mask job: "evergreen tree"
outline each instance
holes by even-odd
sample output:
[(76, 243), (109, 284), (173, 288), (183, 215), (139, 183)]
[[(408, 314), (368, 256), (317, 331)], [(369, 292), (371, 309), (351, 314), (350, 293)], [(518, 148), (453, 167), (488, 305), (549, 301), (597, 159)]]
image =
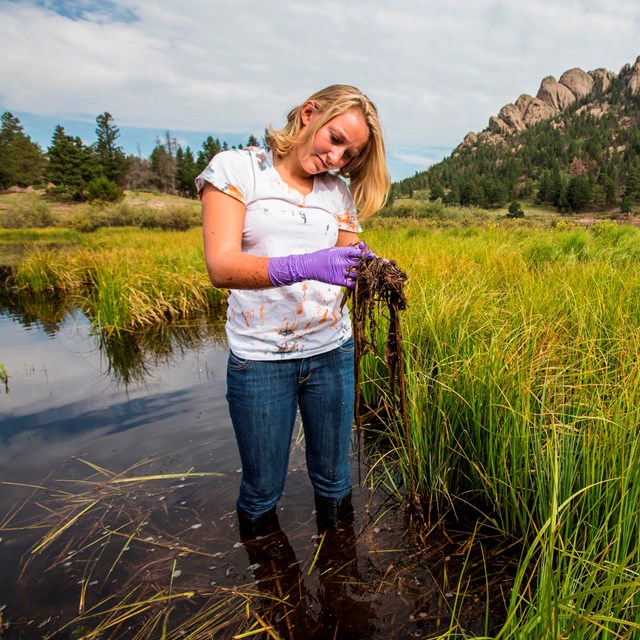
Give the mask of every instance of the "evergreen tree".
[(186, 197), (196, 197), (195, 179), (199, 173), (191, 148), (187, 146), (184, 152), (180, 146), (176, 153), (176, 162), (177, 168), (176, 181), (176, 185), (179, 195)]
[(212, 136), (208, 136), (202, 145), (197, 156), (197, 166), (200, 171), (204, 170), (212, 158), (223, 149), (219, 139), (214, 139)]
[(260, 144), (257, 138), (252, 134), (251, 134), (248, 139), (247, 143), (247, 147), (256, 147), (260, 146)]
[(80, 138), (67, 135), (63, 127), (59, 124), (54, 132), (51, 144), (47, 152), (49, 161), (45, 174), (47, 179), (76, 199), (84, 199), (84, 188), (99, 172), (95, 163), (95, 158), (91, 148), (85, 146)]
[(25, 134), (18, 118), (13, 116), (10, 112), (4, 112), (1, 117), (0, 134), (0, 188), (5, 189), (14, 185), (24, 187), (42, 182), (46, 159), (40, 147)]
[(122, 148), (116, 144), (119, 137), (119, 128), (113, 124), (113, 119), (110, 113), (105, 112), (96, 118), (97, 125), (96, 130), (97, 140), (94, 147), (98, 167), (102, 174), (111, 181), (120, 184), (126, 174), (128, 166), (128, 160)]
[(170, 131), (165, 131), (165, 139), (156, 138), (156, 146), (151, 153), (149, 166), (154, 176), (156, 185), (160, 191), (172, 194), (176, 194), (176, 176), (177, 170), (176, 159), (177, 143), (176, 139), (171, 136)]
[(430, 194), (429, 198), (432, 202), (438, 199), (444, 199), (445, 193), (444, 189), (441, 183), (436, 180), (430, 187)]
[(510, 203), (508, 208), (508, 212), (507, 217), (510, 218), (523, 218), (525, 214), (519, 201), (515, 200)]
[(570, 178), (567, 188), (566, 196), (568, 205), (572, 211), (577, 212), (584, 210), (591, 200), (592, 194), (592, 188), (589, 179), (585, 176), (574, 176)]

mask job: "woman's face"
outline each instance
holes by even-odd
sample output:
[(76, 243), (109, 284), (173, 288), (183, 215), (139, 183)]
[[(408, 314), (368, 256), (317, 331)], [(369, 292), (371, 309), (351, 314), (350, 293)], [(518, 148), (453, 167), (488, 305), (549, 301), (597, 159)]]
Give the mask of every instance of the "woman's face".
[[(309, 140), (295, 148), (299, 164), (304, 174), (309, 176), (333, 170), (339, 170), (362, 151), (369, 139), (369, 131), (363, 115), (359, 109), (352, 109), (326, 122), (316, 133), (313, 139)], [(301, 113), (304, 127), (302, 131), (321, 116), (312, 104), (307, 103)]]

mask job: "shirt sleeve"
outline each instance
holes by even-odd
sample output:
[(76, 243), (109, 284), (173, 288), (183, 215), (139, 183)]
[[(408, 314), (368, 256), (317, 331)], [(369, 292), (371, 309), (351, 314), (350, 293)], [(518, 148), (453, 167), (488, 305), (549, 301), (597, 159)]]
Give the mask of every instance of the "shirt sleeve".
[(223, 192), (233, 197), (246, 205), (251, 185), (251, 171), (244, 153), (238, 150), (228, 150), (216, 154), (195, 181), (198, 194), (201, 192), (207, 182)]
[(360, 233), (362, 230), (357, 218), (356, 207), (348, 187), (344, 181), (340, 180), (338, 183), (341, 196), (340, 210), (338, 214), (338, 229), (354, 233)]

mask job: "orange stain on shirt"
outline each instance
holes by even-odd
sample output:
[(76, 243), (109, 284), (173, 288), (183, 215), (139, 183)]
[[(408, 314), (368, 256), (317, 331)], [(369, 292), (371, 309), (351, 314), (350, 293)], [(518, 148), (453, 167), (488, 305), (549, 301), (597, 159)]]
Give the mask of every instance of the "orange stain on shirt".
[(226, 189), (226, 192), (230, 195), (239, 200), (244, 201), (245, 198), (243, 193), (236, 187), (233, 185), (228, 185)]
[(327, 319), (329, 311), (328, 309), (325, 309), (324, 314), (323, 312), (321, 319), (320, 317), (319, 324), (320, 324), (324, 323)]
[(343, 213), (338, 215), (338, 221), (343, 224), (349, 224), (351, 219), (351, 218), (349, 210), (345, 210)]

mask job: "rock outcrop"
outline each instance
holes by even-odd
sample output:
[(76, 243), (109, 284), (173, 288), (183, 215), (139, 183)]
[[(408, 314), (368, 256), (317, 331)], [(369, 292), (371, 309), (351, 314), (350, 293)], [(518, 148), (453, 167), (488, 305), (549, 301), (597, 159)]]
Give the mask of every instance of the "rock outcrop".
[(628, 88), (633, 94), (637, 94), (640, 90), (640, 55), (636, 60), (634, 67), (632, 67), (631, 74), (628, 83)]
[(576, 67), (564, 72), (558, 81), (552, 76), (548, 76), (543, 79), (535, 98), (527, 94), (522, 94), (515, 102), (504, 105), (498, 115), (490, 117), (488, 129), (477, 134), (470, 131), (459, 146), (463, 147), (467, 146), (472, 147), (481, 142), (488, 142), (492, 144), (501, 144), (508, 135), (525, 130), (541, 121), (553, 118), (575, 103), (591, 98), (595, 103), (580, 107), (580, 111), (585, 110), (596, 117), (600, 117), (607, 112), (608, 104), (606, 100), (602, 100), (616, 78), (622, 79), (627, 90), (634, 94), (640, 93), (640, 55), (634, 65), (625, 65), (618, 76), (611, 71), (601, 68), (586, 72)]
[(552, 76), (547, 76), (542, 82), (536, 97), (553, 108), (555, 113), (564, 110), (576, 101), (577, 97), (568, 86), (558, 81)]

